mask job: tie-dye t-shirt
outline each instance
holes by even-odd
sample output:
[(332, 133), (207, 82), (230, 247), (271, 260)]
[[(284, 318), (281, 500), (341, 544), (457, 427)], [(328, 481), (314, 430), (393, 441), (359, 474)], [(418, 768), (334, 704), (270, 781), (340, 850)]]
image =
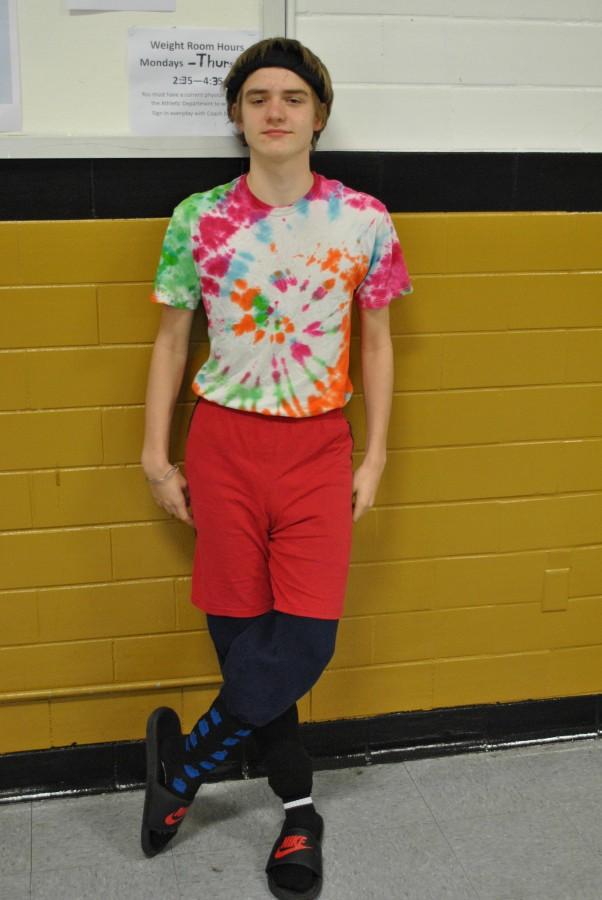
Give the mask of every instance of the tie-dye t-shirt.
[(191, 195), (176, 207), (166, 231), (152, 298), (155, 302), (190, 310), (196, 309), (201, 299), (207, 316), (210, 353), (191, 385), (195, 393), (223, 406), (271, 415), (302, 417), (317, 415), (347, 404), (354, 390), (348, 374), (353, 298), (362, 308), (378, 308), (413, 290), (395, 230), (386, 207), (375, 198), (313, 172), (314, 182), (308, 193), (292, 205), (274, 208), (251, 194), (245, 174), (211, 190)]

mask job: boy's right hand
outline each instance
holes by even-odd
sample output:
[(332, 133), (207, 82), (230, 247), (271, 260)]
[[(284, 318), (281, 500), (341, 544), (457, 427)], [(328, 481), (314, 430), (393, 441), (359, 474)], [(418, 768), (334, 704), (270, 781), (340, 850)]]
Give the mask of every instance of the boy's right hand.
[(155, 484), (149, 483), (150, 490), (156, 504), (167, 512), (194, 528), (194, 521), (190, 512), (190, 504), (188, 483), (179, 470), (163, 484)]

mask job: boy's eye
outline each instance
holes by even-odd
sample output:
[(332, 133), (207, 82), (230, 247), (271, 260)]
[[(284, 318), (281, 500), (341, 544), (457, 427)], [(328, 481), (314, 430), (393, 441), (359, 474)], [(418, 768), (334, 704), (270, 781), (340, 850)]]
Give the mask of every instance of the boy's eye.
[[(291, 103), (298, 104), (302, 102), (300, 98), (291, 97), (287, 98)], [(263, 98), (258, 98), (250, 102), (254, 105), (256, 105), (263, 102)]]

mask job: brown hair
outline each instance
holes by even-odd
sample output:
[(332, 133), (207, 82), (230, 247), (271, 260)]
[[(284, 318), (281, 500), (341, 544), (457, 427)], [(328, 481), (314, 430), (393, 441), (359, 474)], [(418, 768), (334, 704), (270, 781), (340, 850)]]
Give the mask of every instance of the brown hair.
[[(296, 55), (303, 64), (323, 85), (324, 102), (320, 100), (313, 87), (310, 87), (316, 113), (322, 124), (322, 129), (313, 133), (311, 144), (311, 150), (315, 149), (317, 143), (330, 115), (334, 96), (330, 75), (327, 69), (319, 58), (310, 50), (298, 41), (294, 39), (281, 37), (263, 39), (244, 50), (234, 62), (223, 83), (223, 88), (226, 93), (230, 83), (237, 77), (241, 70), (251, 64), (263, 59), (273, 50), (288, 52)], [(227, 112), (229, 121), (233, 123), (240, 122), (240, 105), (244, 81), (235, 98), (227, 102)], [(243, 132), (238, 132), (237, 136), (244, 147), (248, 146)], [(236, 116), (233, 110), (236, 105)]]

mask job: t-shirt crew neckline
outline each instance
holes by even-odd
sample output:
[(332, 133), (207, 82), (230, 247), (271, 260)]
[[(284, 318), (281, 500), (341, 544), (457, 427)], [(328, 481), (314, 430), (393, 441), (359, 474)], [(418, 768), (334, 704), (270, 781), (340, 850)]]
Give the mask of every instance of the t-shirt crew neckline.
[(247, 180), (247, 172), (241, 176), (241, 186), (249, 201), (256, 208), (266, 212), (269, 215), (286, 215), (295, 211), (300, 204), (313, 199), (319, 192), (319, 181), (320, 177), (318, 173), (312, 171), (313, 181), (312, 185), (307, 193), (292, 204), (284, 206), (273, 206), (264, 202), (254, 195), (248, 185)]

